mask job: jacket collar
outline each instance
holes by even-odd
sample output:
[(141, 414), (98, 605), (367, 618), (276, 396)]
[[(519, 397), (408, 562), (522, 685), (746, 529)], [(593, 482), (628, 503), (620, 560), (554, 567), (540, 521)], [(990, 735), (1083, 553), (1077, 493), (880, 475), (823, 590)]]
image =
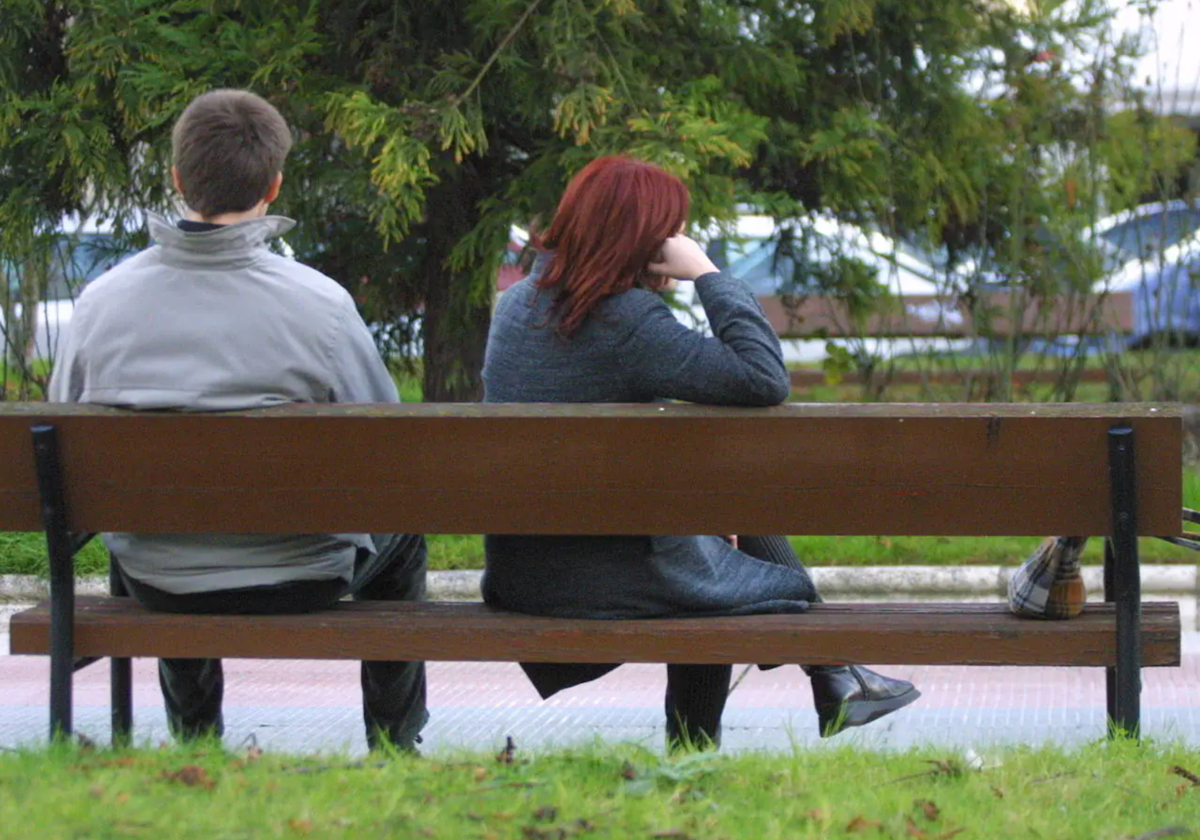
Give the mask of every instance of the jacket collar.
[(221, 227), (212, 231), (198, 232), (185, 232), (161, 215), (151, 213), (148, 218), (151, 239), (168, 250), (199, 257), (248, 255), (265, 245), (268, 240), (283, 235), (295, 226), (295, 221), (282, 216), (268, 216)]

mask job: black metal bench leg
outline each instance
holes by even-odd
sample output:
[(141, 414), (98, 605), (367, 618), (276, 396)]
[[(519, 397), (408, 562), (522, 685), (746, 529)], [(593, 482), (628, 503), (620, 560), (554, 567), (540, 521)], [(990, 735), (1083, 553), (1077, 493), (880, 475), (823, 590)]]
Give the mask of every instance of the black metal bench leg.
[(1115, 427), (1109, 432), (1109, 446), (1113, 525), (1111, 574), (1116, 605), (1116, 626), (1115, 715), (1112, 722), (1123, 732), (1136, 738), (1140, 737), (1141, 650), (1140, 627), (1141, 598), (1140, 571), (1137, 536), (1134, 442), (1133, 429), (1126, 427)]
[[(123, 746), (130, 744), (133, 725), (132, 690), (132, 660), (128, 658), (112, 658), (110, 662), (111, 718), (112, 743), (114, 747)], [(117, 597), (125, 597), (129, 595), (118, 568), (116, 559), (110, 555), (110, 595)]]
[[(1104, 600), (1111, 603), (1116, 601), (1116, 590), (1113, 578), (1115, 563), (1112, 538), (1107, 536), (1104, 541), (1103, 594)], [(1117, 671), (1115, 667), (1106, 667), (1106, 704), (1108, 720), (1110, 725), (1117, 720)]]
[(43, 425), (32, 428), (33, 446), (43, 522), (46, 534), (50, 573), (51, 630), (50, 718), (50, 739), (70, 736), (72, 732), (72, 691), (75, 662), (73, 648), (74, 598), (73, 537), (68, 527), (56, 427)]

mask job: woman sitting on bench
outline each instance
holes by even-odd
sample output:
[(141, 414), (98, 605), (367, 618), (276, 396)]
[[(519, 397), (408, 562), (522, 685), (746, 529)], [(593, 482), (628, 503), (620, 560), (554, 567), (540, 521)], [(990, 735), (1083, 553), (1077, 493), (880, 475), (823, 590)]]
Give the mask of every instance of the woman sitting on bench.
[[(697, 243), (681, 235), (688, 217), (689, 195), (682, 181), (653, 166), (627, 158), (611, 157), (594, 160), (572, 180), (544, 237), (534, 240), (540, 252), (531, 275), (509, 289), (497, 305), (483, 368), (486, 402), (648, 402), (669, 399), (730, 406), (768, 406), (785, 402), (791, 386), (777, 337), (747, 286), (718, 270)], [(483, 593), (488, 604), (519, 612), (560, 617), (608, 619), (799, 612), (820, 598), (807, 572), (784, 537), (715, 536), (627, 537), (488, 535)], [(871, 722), (914, 701), (920, 694), (909, 682), (889, 678), (860, 666), (807, 666), (822, 736)], [(668, 743), (716, 746), (731, 676), (731, 665), (669, 665), (666, 701)], [(523, 667), (542, 697), (606, 674), (617, 665), (528, 663)], [(680, 325), (659, 293), (672, 279), (695, 281), (715, 338)]]

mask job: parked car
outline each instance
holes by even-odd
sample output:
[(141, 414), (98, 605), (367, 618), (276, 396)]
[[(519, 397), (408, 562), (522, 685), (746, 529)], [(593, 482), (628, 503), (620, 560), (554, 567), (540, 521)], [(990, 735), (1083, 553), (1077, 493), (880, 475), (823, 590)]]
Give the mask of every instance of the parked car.
[(1192, 347), (1200, 344), (1200, 204), (1180, 201), (1144, 205), (1103, 220), (1095, 226), (1097, 239), (1108, 249), (1110, 274), (1095, 290), (1133, 293), (1133, 329), (1126, 344), (1133, 349), (1145, 347), (1158, 340)]
[[(71, 216), (64, 218), (58, 230), (44, 287), (40, 292), (32, 335), (24, 351), (28, 360), (52, 360), (57, 356), (69, 329), (75, 301), (84, 286), (132, 254), (133, 250), (121, 244), (108, 223)], [(2, 268), (10, 301), (14, 301), (13, 312), (15, 318), (21, 318), (24, 305), (21, 301), (18, 268), (7, 264)], [(0, 329), (7, 336), (1, 308)], [(9, 355), (16, 349), (8, 347)]]
[[(1143, 348), (1157, 339), (1187, 345), (1200, 344), (1200, 204), (1174, 201), (1147, 204), (1099, 220), (1086, 235), (1086, 245), (1092, 246), (1103, 277), (1092, 285), (1093, 294), (1124, 293), (1132, 295), (1132, 323), (1126, 335), (1064, 335), (1048, 338), (1028, 337), (1025, 349), (1032, 353), (1067, 356), (1098, 353), (1124, 347)], [(954, 274), (963, 286), (969, 281), (974, 290), (1001, 292), (1009, 288), (1010, 279), (982, 269), (968, 259), (955, 267)], [(1047, 251), (1053, 268), (1055, 256), (1067, 250), (1053, 234), (1043, 230), (1036, 237)], [(994, 340), (980, 339), (967, 352), (986, 353), (993, 349)], [(1063, 272), (1070, 270), (1063, 256)], [(930, 259), (943, 270), (946, 264)]]
[[(770, 217), (750, 214), (739, 216), (730, 231), (714, 227), (701, 233), (710, 257), (721, 268), (747, 283), (756, 295), (765, 298), (783, 296), (818, 297), (830, 294), (827, 284), (848, 266), (856, 266), (893, 297), (926, 297), (920, 302), (906, 303), (906, 314), (920, 320), (942, 320), (952, 327), (961, 324), (962, 316), (958, 311), (927, 299), (939, 294), (936, 269), (884, 235), (824, 216), (813, 216), (779, 224)], [(883, 357), (932, 349), (951, 349), (963, 343), (955, 338), (863, 338), (858, 348), (872, 355)], [(817, 361), (827, 357), (827, 339), (783, 339), (784, 360), (790, 363)], [(703, 329), (708, 325), (692, 284), (681, 284), (676, 292), (680, 321)], [(845, 346), (847, 339), (831, 339)]]

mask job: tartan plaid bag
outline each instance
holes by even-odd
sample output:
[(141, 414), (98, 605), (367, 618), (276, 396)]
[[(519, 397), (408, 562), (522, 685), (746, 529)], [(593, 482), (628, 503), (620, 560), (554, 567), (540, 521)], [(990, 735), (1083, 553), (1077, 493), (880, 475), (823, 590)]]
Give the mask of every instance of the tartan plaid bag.
[(1008, 598), (1011, 611), (1019, 616), (1047, 619), (1068, 619), (1079, 615), (1083, 610), (1086, 599), (1086, 588), (1080, 574), (1080, 556), (1087, 541), (1087, 537), (1052, 537), (1043, 541), (1035, 551), (1009, 579)]

